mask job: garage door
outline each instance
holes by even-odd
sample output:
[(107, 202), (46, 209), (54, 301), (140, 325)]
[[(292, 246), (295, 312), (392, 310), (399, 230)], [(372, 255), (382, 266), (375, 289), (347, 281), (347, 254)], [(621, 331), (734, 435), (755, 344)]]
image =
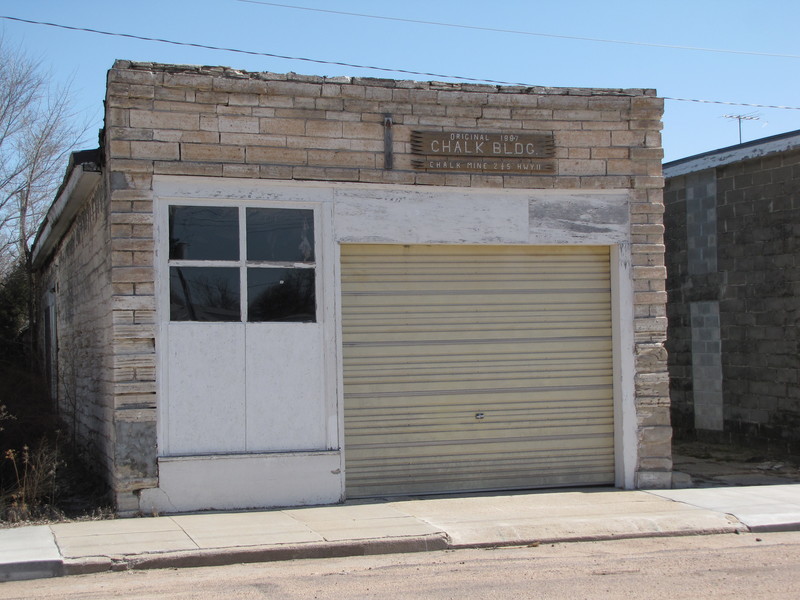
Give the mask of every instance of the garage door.
[(611, 313), (608, 247), (437, 246), (342, 245), (341, 258), (346, 487), (348, 497), (528, 488), (613, 483), (614, 477)]

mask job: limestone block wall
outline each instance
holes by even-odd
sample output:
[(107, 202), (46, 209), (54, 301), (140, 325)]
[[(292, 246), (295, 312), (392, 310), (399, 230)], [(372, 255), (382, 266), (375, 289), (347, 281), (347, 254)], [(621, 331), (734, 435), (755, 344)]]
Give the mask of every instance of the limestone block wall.
[[(143, 441), (140, 446), (117, 449), (117, 501), (122, 510), (135, 505), (135, 491), (155, 485), (156, 388), (155, 365), (153, 231), (152, 181), (154, 175), (179, 175), (249, 179), (298, 180), (494, 188), (629, 190), (635, 315), (635, 383), (639, 431), (639, 485), (668, 485), (671, 467), (668, 381), (664, 343), (667, 335), (660, 127), (663, 103), (652, 90), (605, 90), (498, 86), (360, 78), (326, 78), (293, 74), (249, 73), (221, 67), (194, 67), (118, 61), (109, 72), (106, 108), (105, 153), (109, 191), (112, 301), (113, 393), (117, 427)], [(412, 168), (411, 133), (412, 129), (529, 132), (555, 132), (555, 171), (551, 174), (427, 172)], [(391, 150), (391, 169), (386, 162), (386, 139)]]
[[(109, 252), (110, 234), (107, 222), (108, 210), (104, 186), (100, 184), (85, 202), (62, 240), (56, 257), (48, 262), (38, 276), (40, 299), (50, 294), (55, 294), (55, 325), (58, 335), (58, 342), (53, 387), (58, 413), (67, 431), (67, 439), (76, 441), (76, 448), (99, 473), (112, 481), (116, 471), (113, 446), (115, 437), (114, 426), (114, 367), (111, 338), (112, 310), (111, 257)], [(48, 309), (43, 302), (42, 310)]]

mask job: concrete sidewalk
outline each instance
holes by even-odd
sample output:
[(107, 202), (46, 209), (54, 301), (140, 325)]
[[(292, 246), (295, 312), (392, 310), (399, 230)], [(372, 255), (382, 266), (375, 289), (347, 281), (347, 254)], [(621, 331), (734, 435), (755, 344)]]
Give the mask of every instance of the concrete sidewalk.
[(290, 559), (423, 551), (459, 548), (657, 536), (695, 535), (743, 531), (800, 530), (800, 484), (751, 487), (704, 488), (655, 491), (623, 491), (612, 489), (589, 489), (360, 502), (341, 505), (252, 512), (208, 513), (58, 524), (0, 530), (0, 581), (132, 569), (205, 566)]

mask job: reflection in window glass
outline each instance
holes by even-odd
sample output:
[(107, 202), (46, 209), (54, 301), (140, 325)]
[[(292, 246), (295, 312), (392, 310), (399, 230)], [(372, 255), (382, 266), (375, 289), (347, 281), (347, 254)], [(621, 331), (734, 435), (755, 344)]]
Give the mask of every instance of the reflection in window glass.
[(240, 321), (240, 300), (239, 269), (224, 267), (170, 267), (170, 317), (172, 321)]
[(247, 272), (248, 302), (248, 321), (275, 321), (312, 322), (316, 321), (315, 280), (314, 269), (292, 268), (248, 268)]
[(178, 206), (171, 206), (169, 210), (169, 258), (173, 260), (239, 260), (239, 232), (238, 209), (234, 207)]
[(247, 259), (251, 261), (301, 262), (314, 262), (314, 227), (312, 210), (257, 208), (246, 208), (247, 236)]

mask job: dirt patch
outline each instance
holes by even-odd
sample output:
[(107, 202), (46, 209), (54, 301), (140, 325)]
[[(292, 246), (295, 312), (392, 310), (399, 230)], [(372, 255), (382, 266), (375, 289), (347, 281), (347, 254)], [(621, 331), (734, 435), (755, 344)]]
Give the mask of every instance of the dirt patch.
[(673, 466), (675, 487), (696, 487), (774, 485), (793, 483), (800, 483), (800, 456), (791, 455), (761, 448), (729, 444), (708, 443), (697, 441), (673, 441)]

